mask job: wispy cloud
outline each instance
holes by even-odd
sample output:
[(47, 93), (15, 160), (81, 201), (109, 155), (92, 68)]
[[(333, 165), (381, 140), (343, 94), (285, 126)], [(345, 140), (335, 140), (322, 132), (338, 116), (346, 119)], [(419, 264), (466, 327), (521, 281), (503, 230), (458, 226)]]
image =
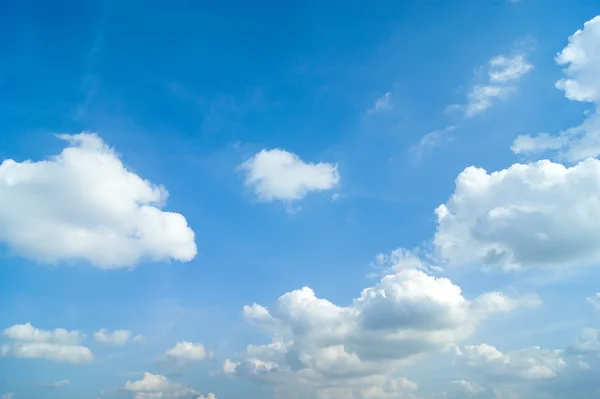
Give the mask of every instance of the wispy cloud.
[(466, 103), (462, 104), (454, 104), (448, 107), (446, 111), (459, 111), (467, 118), (472, 118), (482, 113), (488, 109), (498, 100), (503, 100), (507, 98), (517, 90), (515, 84), (526, 74), (532, 70), (534, 66), (526, 60), (525, 54), (521, 51), (512, 55), (498, 55), (491, 58), (486, 65), (482, 67), (487, 73), (487, 78), (485, 82), (476, 84), (471, 88), (467, 94)]
[(456, 129), (456, 126), (448, 126), (443, 129), (431, 131), (422, 137), (419, 142), (410, 147), (409, 151), (414, 161), (418, 161), (421, 159), (425, 152), (437, 147), (444, 145), (449, 142), (453, 140), (453, 137), (449, 134)]
[(392, 109), (393, 105), (390, 96), (391, 96), (391, 92), (386, 92), (385, 94), (378, 98), (376, 100), (373, 106), (367, 110), (367, 114), (371, 114)]
[(51, 383), (46, 383), (38, 384), (42, 387), (53, 388), (58, 388), (65, 387), (70, 385), (70, 381), (67, 379), (63, 380), (62, 380)]

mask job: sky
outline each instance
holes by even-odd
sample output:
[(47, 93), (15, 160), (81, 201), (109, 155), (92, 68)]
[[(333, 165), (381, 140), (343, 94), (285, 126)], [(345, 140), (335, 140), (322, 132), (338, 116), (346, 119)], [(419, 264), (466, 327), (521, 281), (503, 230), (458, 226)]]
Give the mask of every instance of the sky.
[(504, 399), (591, 398), (600, 395), (600, 73), (600, 7), (592, 0), (304, 1), (41, 1), (0, 2), (0, 395), (0, 399)]

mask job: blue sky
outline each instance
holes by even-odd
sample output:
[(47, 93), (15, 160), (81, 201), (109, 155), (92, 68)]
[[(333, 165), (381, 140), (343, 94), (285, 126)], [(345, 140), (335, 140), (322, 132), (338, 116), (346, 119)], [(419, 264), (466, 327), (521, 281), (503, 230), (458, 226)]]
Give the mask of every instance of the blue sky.
[(594, 2), (490, 1), (380, 2), (194, 2), (26, 1), (5, 6), (0, 16), (0, 316), (0, 398), (94, 399), (255, 398), (381, 399), (392, 398), (553, 398), (590, 397), (599, 391), (599, 254), (600, 138), (600, 19)]

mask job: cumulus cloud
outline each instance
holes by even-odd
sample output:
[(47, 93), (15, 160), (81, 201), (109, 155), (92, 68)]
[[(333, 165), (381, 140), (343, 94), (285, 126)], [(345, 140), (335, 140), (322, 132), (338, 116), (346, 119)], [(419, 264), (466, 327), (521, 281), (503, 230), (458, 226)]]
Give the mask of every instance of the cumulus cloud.
[(269, 308), (256, 304), (243, 307), (246, 321), (265, 331), (273, 340), (268, 345), (249, 345), (236, 361), (227, 360), (222, 368), (225, 372), (242, 377), (254, 379), (272, 386), (277, 397), (307, 397), (400, 398), (417, 389), (417, 385), (397, 377), (400, 366), (409, 364), (424, 355), (449, 349), (454, 343), (470, 337), (480, 322), (498, 312), (506, 312), (520, 306), (530, 306), (531, 299), (509, 298), (500, 293), (488, 293), (472, 299), (465, 298), (460, 287), (445, 278), (432, 276), (423, 270), (403, 266), (397, 272), (384, 276), (376, 285), (366, 288), (349, 306), (340, 306), (319, 297), (308, 287), (284, 294)]
[(62, 380), (50, 383), (44, 383), (39, 385), (43, 387), (54, 388), (58, 388), (65, 387), (70, 385), (70, 380), (66, 379), (64, 380)]
[(309, 192), (328, 190), (338, 185), (340, 180), (337, 165), (329, 163), (307, 163), (294, 154), (281, 149), (274, 149), (261, 151), (238, 167), (246, 173), (245, 185), (254, 190), (258, 200), (268, 202), (277, 200), (286, 201), (302, 200)]
[(93, 355), (89, 348), (79, 345), (80, 341), (84, 340), (86, 336), (78, 331), (68, 331), (64, 329), (48, 330), (39, 330), (28, 323), (21, 325), (15, 325), (4, 330), (3, 336), (12, 341), (8, 344), (3, 345), (0, 349), (0, 355), (31, 359), (46, 359), (59, 362), (72, 363), (83, 363), (93, 360)]
[(132, 392), (134, 399), (190, 399), (194, 398), (199, 399), (217, 399), (213, 393), (209, 393), (207, 396), (203, 396), (193, 389), (183, 384), (171, 381), (166, 377), (162, 375), (158, 375), (147, 372), (145, 372), (141, 380), (131, 381), (127, 381), (124, 385), (123, 389)]
[(600, 204), (593, 199), (600, 196), (600, 161), (592, 158), (570, 167), (545, 160), (530, 164), (515, 164), (506, 169), (491, 173), (477, 167), (468, 167), (457, 177), (455, 191), (447, 202), (436, 209), (437, 219), (437, 229), (434, 239), (434, 245), (440, 257), (452, 265), (478, 264), (487, 267), (500, 267), (506, 269), (529, 267), (561, 267), (587, 265), (600, 262), (600, 225), (594, 222), (600, 213)]
[(167, 201), (168, 193), (163, 187), (154, 185), (126, 168), (115, 151), (107, 146), (98, 135), (91, 133), (82, 133), (74, 135), (58, 135), (68, 146), (61, 153), (46, 160), (17, 162), (11, 159), (4, 160), (0, 166), (0, 239), (24, 257), (47, 263), (82, 260), (101, 268), (131, 267), (143, 259), (157, 261), (173, 259), (181, 261), (190, 261), (196, 254), (194, 233), (188, 226), (185, 218), (180, 214), (160, 210)]
[(552, 136), (545, 133), (534, 135), (521, 135), (513, 142), (512, 149), (517, 154), (538, 153), (546, 151), (555, 151), (559, 158), (572, 162), (576, 162), (589, 157), (597, 157), (600, 153), (600, 77), (597, 72), (600, 67), (600, 16), (597, 16), (585, 23), (583, 29), (576, 31), (569, 39), (569, 43), (556, 57), (557, 64), (565, 67), (563, 71), (565, 76), (556, 83), (556, 87), (563, 91), (569, 100), (590, 103), (594, 108), (579, 126), (573, 127)]
[(183, 362), (187, 362), (202, 361), (208, 358), (209, 360), (213, 356), (212, 352), (207, 351), (203, 344), (198, 343), (194, 343), (186, 341), (183, 341), (178, 343), (173, 347), (166, 351), (166, 357), (169, 359), (178, 361)]
[(524, 53), (518, 53), (511, 55), (499, 55), (490, 59), (484, 69), (487, 69), (487, 82), (475, 84), (467, 94), (467, 100), (465, 104), (455, 104), (449, 107), (450, 110), (459, 110), (468, 118), (472, 118), (482, 113), (492, 106), (496, 100), (502, 100), (507, 98), (516, 91), (515, 83), (519, 81), (521, 77), (529, 72), (533, 69), (533, 65), (526, 61)]
[(561, 372), (567, 368), (567, 364), (563, 358), (563, 350), (549, 350), (536, 347), (505, 353), (500, 352), (496, 347), (486, 344), (480, 344), (478, 345), (466, 346), (458, 351), (459, 356), (464, 358), (469, 366), (475, 367), (490, 374), (508, 376), (526, 380), (531, 380), (550, 379), (555, 377)]
[(132, 336), (132, 332), (128, 330), (118, 330), (110, 332), (106, 329), (100, 329), (99, 331), (95, 332), (93, 336), (96, 341), (106, 345), (121, 346), (131, 341), (138, 342), (146, 339), (141, 335)]

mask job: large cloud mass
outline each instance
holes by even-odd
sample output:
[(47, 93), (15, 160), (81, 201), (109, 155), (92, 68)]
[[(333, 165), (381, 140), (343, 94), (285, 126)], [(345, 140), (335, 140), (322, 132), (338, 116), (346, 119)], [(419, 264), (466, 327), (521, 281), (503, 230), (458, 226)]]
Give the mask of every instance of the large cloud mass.
[(359, 398), (387, 398), (412, 397), (410, 392), (417, 389), (417, 385), (398, 376), (399, 368), (428, 353), (442, 351), (472, 335), (479, 322), (495, 313), (509, 311), (520, 306), (536, 306), (540, 301), (535, 297), (510, 298), (498, 292), (489, 292), (470, 300), (464, 297), (460, 288), (446, 278), (439, 278), (414, 268), (406, 268), (384, 277), (375, 285), (366, 289), (348, 306), (339, 306), (325, 299), (318, 298), (312, 290), (307, 287), (284, 294), (269, 308), (256, 304), (244, 307), (245, 319), (266, 332), (274, 339), (270, 344), (256, 346), (250, 345), (237, 361), (227, 361), (223, 369), (228, 373), (255, 379), (273, 386), (278, 397)]
[(441, 257), (451, 264), (464, 264), (475, 263), (490, 267), (501, 267), (507, 269), (534, 266), (573, 266), (600, 262), (600, 226), (597, 222), (600, 210), (600, 160), (589, 159), (569, 168), (546, 160), (530, 164), (515, 164), (507, 169), (491, 173), (476, 167), (468, 167), (457, 177), (455, 191), (447, 203), (437, 207), (438, 225), (434, 243)]
[(163, 187), (155, 185), (126, 169), (117, 154), (95, 134), (59, 135), (69, 146), (58, 155), (43, 161), (29, 161), (19, 162), (9, 159), (0, 164), (0, 239), (20, 254), (31, 259), (49, 263), (67, 260), (84, 260), (100, 268), (132, 267), (143, 258), (155, 261), (173, 259), (187, 262), (196, 256), (194, 234), (181, 214), (161, 211), (168, 195)]

